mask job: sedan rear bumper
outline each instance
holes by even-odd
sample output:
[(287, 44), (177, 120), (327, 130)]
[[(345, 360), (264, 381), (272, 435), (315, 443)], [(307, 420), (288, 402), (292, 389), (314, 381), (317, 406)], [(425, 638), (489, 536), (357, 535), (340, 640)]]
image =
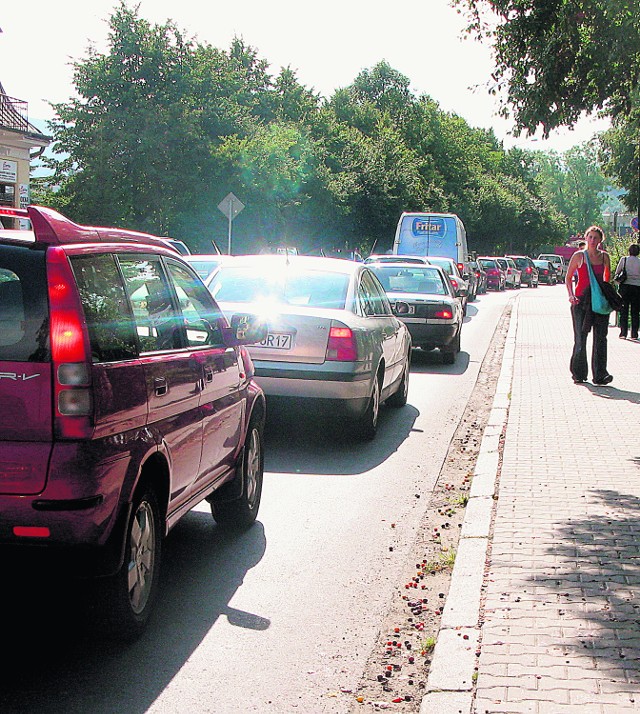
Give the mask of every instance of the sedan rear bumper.
[[(267, 396), (274, 396), (325, 399), (347, 401), (367, 400), (371, 391), (372, 373), (364, 364), (344, 362), (326, 363), (318, 365), (303, 364), (297, 365), (289, 362), (284, 365), (272, 362), (254, 361), (256, 382), (260, 385)], [(333, 367), (328, 369), (328, 363)]]
[(460, 329), (458, 324), (455, 323), (451, 324), (440, 324), (436, 325), (432, 324), (407, 324), (412, 338), (412, 346), (427, 349), (435, 349), (436, 347), (447, 346), (455, 339)]

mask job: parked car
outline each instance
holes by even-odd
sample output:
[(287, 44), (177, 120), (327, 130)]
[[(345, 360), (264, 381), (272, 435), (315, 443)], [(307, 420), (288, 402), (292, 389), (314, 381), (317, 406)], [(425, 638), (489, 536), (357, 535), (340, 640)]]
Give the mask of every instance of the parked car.
[(467, 296), (468, 302), (475, 301), (478, 293), (478, 283), (475, 271), (472, 269), (470, 261), (466, 261), (462, 262), (458, 262), (457, 265), (459, 271), (463, 279), (467, 284)]
[(209, 503), (219, 525), (247, 528), (257, 517), (262, 488), (265, 397), (253, 379), (245, 344), (263, 339), (266, 332), (250, 314), (234, 315), (230, 324), (191, 267), (156, 237), (127, 230), (79, 226), (50, 209), (32, 206), (15, 214), (32, 222), (33, 231), (0, 232), (0, 545), (5, 560), (14, 555), (21, 564), (62, 567), (72, 574), (101, 575), (99, 612), (111, 634), (129, 638), (141, 633), (150, 615), (157, 592), (163, 538), (180, 518), (205, 498)]
[(497, 263), (498, 262), (505, 274), (505, 284), (507, 289), (519, 289), (521, 286), (521, 279), (520, 272), (512, 259), (501, 256), (496, 258)]
[(404, 406), (407, 398), (411, 351), (411, 337), (405, 325), (394, 315), (384, 290), (368, 266), (361, 263), (330, 258), (299, 256), (288, 257), (260, 255), (236, 257), (223, 262), (207, 281), (207, 286), (221, 307), (231, 313), (241, 310), (266, 316), (268, 335), (263, 341), (248, 348), (255, 367), (256, 379), (268, 396), (312, 399), (314, 408), (328, 408), (330, 413), (346, 417), (350, 430), (361, 438), (372, 439), (376, 434), (380, 404), (385, 401), (393, 406)]
[(564, 281), (567, 271), (567, 263), (563, 256), (556, 254), (541, 254), (538, 256), (538, 260), (547, 260), (552, 263), (556, 270), (558, 278), (558, 282)]
[(184, 256), (183, 259), (191, 265), (203, 281), (211, 274), (224, 258), (224, 256), (219, 254), (190, 254)]
[(364, 259), (364, 264), (387, 262), (391, 262), (395, 263), (400, 262), (416, 263), (421, 264), (429, 264), (429, 258), (422, 256), (404, 255), (400, 256), (392, 254), (373, 254)]
[(476, 279), (477, 290), (477, 294), (486, 294), (487, 290), (487, 276), (485, 271), (481, 264), (476, 260), (469, 262), (470, 269), (475, 273)]
[(399, 301), (408, 305), (408, 310), (402, 314), (396, 309), (398, 316), (407, 326), (411, 335), (413, 347), (425, 350), (439, 349), (444, 364), (453, 364), (460, 349), (461, 332), (463, 321), (463, 311), (461, 298), (456, 296), (455, 291), (447, 274), (439, 266), (421, 266), (417, 264), (389, 263), (372, 264), (372, 269), (380, 281), (393, 306)]
[(478, 257), (477, 261), (482, 267), (486, 274), (487, 284), (487, 288), (502, 291), (506, 289), (506, 276), (503, 269), (495, 257), (490, 257)]
[(532, 259), (527, 256), (515, 255), (511, 255), (506, 257), (512, 259), (521, 274), (521, 285), (526, 285), (530, 288), (534, 288), (538, 287), (539, 278), (537, 269)]
[(558, 279), (557, 270), (551, 262), (547, 260), (534, 260), (537, 270), (538, 268), (539, 282), (541, 282), (550, 285), (557, 285)]
[(463, 313), (465, 316), (467, 312), (468, 292), (469, 288), (468, 283), (462, 276), (457, 263), (453, 259), (446, 257), (428, 256), (429, 264), (438, 266), (442, 268), (448, 276), (453, 286), (456, 295), (462, 299)]

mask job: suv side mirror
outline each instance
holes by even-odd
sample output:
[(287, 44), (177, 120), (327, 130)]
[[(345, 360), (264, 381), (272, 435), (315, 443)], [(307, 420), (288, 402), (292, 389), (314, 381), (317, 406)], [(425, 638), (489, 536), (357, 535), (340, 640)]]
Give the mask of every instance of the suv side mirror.
[(231, 327), (224, 328), (225, 342), (228, 346), (235, 346), (259, 343), (267, 338), (268, 330), (266, 323), (256, 315), (239, 313), (241, 314), (234, 314), (231, 319)]

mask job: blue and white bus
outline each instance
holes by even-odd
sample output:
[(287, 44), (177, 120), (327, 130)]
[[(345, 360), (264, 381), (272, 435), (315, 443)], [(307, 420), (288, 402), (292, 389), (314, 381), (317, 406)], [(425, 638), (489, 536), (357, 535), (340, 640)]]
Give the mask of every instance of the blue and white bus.
[(403, 212), (399, 220), (394, 241), (393, 253), (399, 255), (439, 256), (452, 258), (458, 265), (468, 262), (468, 254), (466, 232), (463, 222), (456, 214), (436, 213), (425, 213)]

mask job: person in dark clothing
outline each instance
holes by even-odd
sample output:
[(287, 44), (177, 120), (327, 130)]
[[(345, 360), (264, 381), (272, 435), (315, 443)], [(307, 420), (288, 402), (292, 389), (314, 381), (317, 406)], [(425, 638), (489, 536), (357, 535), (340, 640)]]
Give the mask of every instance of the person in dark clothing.
[(627, 337), (629, 320), (631, 324), (631, 339), (637, 340), (640, 324), (640, 260), (638, 256), (640, 252), (640, 246), (634, 243), (629, 246), (628, 255), (619, 260), (614, 276), (615, 281), (625, 269), (628, 278), (619, 286), (619, 292), (623, 300), (623, 306), (620, 312), (620, 333), (619, 337), (623, 339)]
[[(593, 313), (586, 301), (581, 299), (590, 287), (587, 257), (590, 261), (596, 278), (607, 283), (610, 277), (610, 259), (608, 254), (599, 248), (605, 236), (599, 226), (592, 226), (585, 232), (586, 250), (574, 252), (570, 260), (565, 281), (571, 307), (574, 337), (574, 346), (570, 362), (570, 370), (575, 383), (582, 383), (588, 378), (587, 349), (587, 338), (590, 325), (593, 331), (591, 366), (594, 385), (605, 385), (613, 381), (613, 376), (607, 372), (607, 339), (609, 316)], [(577, 283), (574, 283), (573, 276), (577, 274)]]

